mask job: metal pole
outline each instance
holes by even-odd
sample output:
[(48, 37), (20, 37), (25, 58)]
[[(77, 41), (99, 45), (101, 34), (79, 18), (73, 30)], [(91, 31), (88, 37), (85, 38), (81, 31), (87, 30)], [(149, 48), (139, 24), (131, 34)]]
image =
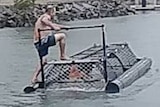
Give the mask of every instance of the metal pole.
[(146, 7), (146, 3), (147, 5), (146, 1), (147, 2), (146, 0), (142, 0), (142, 7)]
[[(41, 55), (39, 51), (38, 51), (40, 59), (40, 62), (41, 72), (42, 84), (40, 85), (42, 89), (43, 88), (45, 87), (44, 75), (43, 62), (43, 56)], [(39, 47), (41, 47), (41, 38), (40, 31), (42, 30), (38, 29), (39, 41)]]
[[(82, 26), (78, 27), (80, 26), (75, 27), (65, 28), (61, 28), (61, 30), (71, 30), (78, 29), (82, 29), (95, 28), (101, 28), (103, 26), (101, 25), (97, 25), (95, 26)], [(55, 29), (40, 29), (40, 31), (48, 31), (53, 30)]]
[(107, 61), (106, 48), (105, 35), (104, 29), (104, 25), (102, 25), (102, 35), (103, 49), (103, 60), (104, 74), (105, 82), (108, 82), (108, 78), (107, 69)]

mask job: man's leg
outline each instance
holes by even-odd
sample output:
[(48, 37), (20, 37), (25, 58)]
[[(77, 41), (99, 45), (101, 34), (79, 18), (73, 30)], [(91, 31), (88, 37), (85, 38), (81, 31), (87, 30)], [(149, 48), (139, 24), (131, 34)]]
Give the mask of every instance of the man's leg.
[(56, 43), (57, 42), (59, 42), (60, 52), (60, 59), (63, 60), (67, 59), (65, 51), (65, 43), (66, 35), (63, 33), (59, 33), (55, 34)]
[[(38, 77), (41, 71), (41, 69), (40, 62), (39, 62), (33, 75), (31, 82), (34, 83), (38, 81)], [(47, 58), (45, 57), (43, 57), (43, 67), (47, 62)]]

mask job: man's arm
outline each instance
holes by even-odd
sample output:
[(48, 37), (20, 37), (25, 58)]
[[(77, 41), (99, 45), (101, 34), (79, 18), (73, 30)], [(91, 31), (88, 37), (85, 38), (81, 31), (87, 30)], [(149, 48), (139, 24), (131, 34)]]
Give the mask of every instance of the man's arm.
[(61, 28), (65, 28), (66, 26), (58, 24), (53, 23), (56, 24), (54, 25)]
[(42, 22), (48, 26), (49, 26), (54, 29), (56, 30), (60, 30), (62, 28), (57, 24), (52, 23), (49, 19), (49, 17), (45, 16), (41, 19)]

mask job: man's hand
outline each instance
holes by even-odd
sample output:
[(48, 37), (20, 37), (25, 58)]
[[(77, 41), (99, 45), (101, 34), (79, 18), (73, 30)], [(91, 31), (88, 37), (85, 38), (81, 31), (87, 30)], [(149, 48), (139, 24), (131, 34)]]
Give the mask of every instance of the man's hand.
[(53, 26), (53, 29), (57, 31), (61, 30), (61, 28), (57, 26)]

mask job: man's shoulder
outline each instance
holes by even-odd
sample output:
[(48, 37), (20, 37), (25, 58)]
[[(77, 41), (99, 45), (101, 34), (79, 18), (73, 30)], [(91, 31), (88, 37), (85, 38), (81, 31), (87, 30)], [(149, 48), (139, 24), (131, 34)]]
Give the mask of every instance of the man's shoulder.
[(45, 18), (50, 19), (50, 16), (46, 14), (42, 14), (38, 19), (39, 21), (43, 21), (41, 20)]
[(41, 15), (41, 17), (45, 17), (50, 18), (50, 15), (46, 14), (42, 14), (44, 15)]

